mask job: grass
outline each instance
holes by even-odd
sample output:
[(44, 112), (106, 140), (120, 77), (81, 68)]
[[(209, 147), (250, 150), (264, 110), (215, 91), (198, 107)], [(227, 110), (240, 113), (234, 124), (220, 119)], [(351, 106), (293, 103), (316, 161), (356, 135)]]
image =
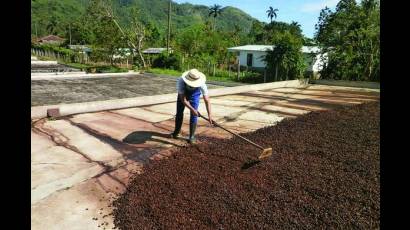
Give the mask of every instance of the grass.
[(95, 71), (97, 73), (115, 73), (128, 72), (128, 69), (115, 66), (107, 65), (95, 65), (76, 63), (61, 63), (71, 67), (81, 69), (86, 71), (87, 72), (91, 72)]
[(93, 65), (86, 64), (76, 63), (67, 63), (60, 61), (60, 63), (66, 65), (70, 67), (81, 69), (84, 69), (93, 67)]
[(38, 56), (37, 59), (41, 61), (55, 61), (55, 59), (50, 57), (42, 56)]
[(122, 68), (114, 66), (100, 66), (96, 67), (97, 74), (98, 73), (115, 73), (128, 72), (128, 69), (126, 68)]
[(160, 74), (172, 76), (177, 77), (181, 76), (183, 72), (181, 71), (174, 70), (170, 69), (153, 68), (151, 68), (145, 71), (151, 73), (156, 74)]

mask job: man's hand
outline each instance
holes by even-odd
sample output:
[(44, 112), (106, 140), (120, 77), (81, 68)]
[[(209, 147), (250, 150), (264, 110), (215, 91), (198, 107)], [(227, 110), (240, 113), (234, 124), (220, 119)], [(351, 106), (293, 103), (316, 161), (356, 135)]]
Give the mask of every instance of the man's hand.
[(209, 116), (209, 122), (212, 127), (213, 125), (213, 121), (211, 116)]
[(196, 116), (199, 116), (199, 112), (197, 110), (193, 109), (192, 111), (191, 109), (191, 113)]
[(208, 113), (209, 121), (210, 125), (213, 126), (214, 124), (213, 119), (212, 121), (211, 111), (211, 107), (210, 98), (207, 94), (205, 97), (204, 95), (204, 100), (206, 105), (207, 113)]

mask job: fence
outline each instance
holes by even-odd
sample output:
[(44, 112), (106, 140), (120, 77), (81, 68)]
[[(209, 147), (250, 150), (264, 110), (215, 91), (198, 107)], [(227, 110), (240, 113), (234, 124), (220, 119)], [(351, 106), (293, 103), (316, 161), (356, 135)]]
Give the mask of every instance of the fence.
[(43, 49), (39, 48), (32, 48), (31, 50), (31, 54), (38, 57), (46, 57), (65, 62), (72, 62), (86, 64), (90, 62), (90, 58), (89, 57), (86, 53), (82, 53), (73, 51), (72, 53), (64, 52), (60, 52), (52, 50)]
[(31, 55), (38, 57), (45, 57), (50, 58), (54, 60), (61, 61), (67, 63), (77, 63), (93, 65), (114, 65), (118, 66), (122, 68), (132, 68), (132, 62), (133, 57), (121, 58), (110, 58), (112, 59), (98, 57), (94, 57), (84, 52), (76, 50), (72, 50), (61, 52), (55, 50), (51, 50), (40, 48), (31, 48)]

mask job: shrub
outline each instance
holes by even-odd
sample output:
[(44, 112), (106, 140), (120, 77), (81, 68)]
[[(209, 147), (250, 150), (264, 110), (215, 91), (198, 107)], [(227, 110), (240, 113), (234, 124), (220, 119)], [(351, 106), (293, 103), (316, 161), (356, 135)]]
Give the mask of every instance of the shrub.
[(239, 78), (239, 81), (245, 83), (263, 83), (264, 80), (262, 75), (259, 73), (255, 72), (251, 72), (246, 71), (243, 76), (241, 72), (241, 74)]
[(120, 68), (115, 66), (90, 66), (86, 67), (81, 69), (83, 69), (88, 73), (113, 73), (128, 72), (128, 70), (124, 68)]
[(157, 68), (163, 68), (176, 70), (180, 70), (181, 68), (181, 58), (179, 55), (175, 54), (166, 55), (168, 54), (166, 54), (162, 54), (153, 60), (153, 62), (152, 67)]

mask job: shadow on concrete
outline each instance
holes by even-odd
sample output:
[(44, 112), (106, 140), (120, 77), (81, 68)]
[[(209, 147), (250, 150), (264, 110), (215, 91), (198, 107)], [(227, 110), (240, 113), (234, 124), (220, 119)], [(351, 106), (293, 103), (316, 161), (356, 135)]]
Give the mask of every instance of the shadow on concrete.
[[(335, 98), (350, 99), (357, 100), (376, 99), (378, 98), (377, 94), (373, 93), (372, 95), (367, 95), (362, 92), (360, 93), (352, 93), (349, 91), (336, 91), (322, 90), (319, 92), (324, 92), (329, 94), (318, 94), (307, 92), (305, 91), (318, 91), (320, 90), (305, 88), (307, 89), (303, 89), (296, 92), (284, 92), (280, 91), (273, 89), (275, 90), (265, 91), (268, 92), (273, 92), (277, 93), (284, 94), (284, 96), (291, 95), (295, 95), (308, 96), (324, 98), (330, 98), (328, 99)], [(338, 95), (333, 95), (335, 94), (340, 94)]]
[(305, 89), (310, 91), (325, 92), (329, 92), (333, 94), (342, 93), (358, 95), (365, 96), (374, 96), (379, 97), (380, 93), (379, 92), (369, 91), (365, 91), (361, 90), (358, 88), (354, 90), (333, 89), (316, 89), (309, 87)]
[[(283, 94), (283, 96), (273, 95), (265, 95), (261, 96), (260, 94), (248, 92), (249, 93), (242, 93), (242, 95), (261, 98), (279, 100), (288, 100), (286, 101), (297, 99), (304, 99), (302, 98), (293, 98), (290, 96), (295, 95), (310, 97), (314, 97), (322, 99), (328, 99), (330, 102), (333, 98), (335, 100), (340, 99), (338, 100), (353, 101), (360, 102), (372, 100), (376, 100), (380, 97), (376, 94), (378, 93), (372, 93), (374, 94), (367, 95), (361, 92), (362, 93), (351, 93), (348, 91), (338, 91), (340, 92), (332, 91), (328, 91), (322, 90), (322, 92), (325, 92), (334, 94), (338, 93), (340, 95), (319, 94), (303, 92), (304, 91), (294, 92), (283, 92), (275, 90), (271, 90), (266, 92), (273, 92)], [(304, 90), (313, 91), (317, 91), (319, 90), (310, 89), (306, 89)]]
[(225, 116), (223, 117), (224, 121), (228, 122), (232, 122), (237, 120), (241, 115), (247, 113), (245, 112), (249, 112), (246, 110), (242, 110), (240, 111), (235, 113), (229, 114), (231, 115)]
[[(122, 140), (124, 143), (131, 144), (143, 144), (147, 141), (151, 140), (152, 141), (160, 142), (160, 143), (173, 145), (177, 147), (181, 147), (182, 146), (171, 142), (166, 141), (153, 137), (171, 138), (170, 135), (173, 129), (173, 126), (170, 126), (164, 125), (168, 127), (166, 128), (162, 126), (158, 124), (160, 124), (165, 121), (174, 119), (175, 118), (171, 118), (166, 120), (152, 123), (151, 124), (155, 127), (168, 131), (167, 133), (162, 133), (151, 131), (136, 131), (128, 135)], [(113, 115), (125, 117), (130, 119), (137, 120), (143, 122), (148, 123), (147, 121), (123, 114), (114, 112), (112, 111), (106, 111), (106, 113), (115, 114)], [(180, 140), (187, 141), (188, 139), (181, 136), (176, 139)], [(143, 109), (146, 110), (148, 109)]]
[(71, 120), (66, 120), (72, 125), (79, 128), (88, 134), (109, 145), (122, 154), (124, 159), (127, 159), (139, 162), (144, 164), (148, 162), (150, 157), (159, 151), (159, 149), (152, 146), (134, 146), (111, 137), (107, 134), (98, 131), (85, 124), (75, 122)]
[(166, 141), (167, 140), (158, 139), (158, 137), (167, 138), (171, 138), (170, 134), (168, 133), (162, 133), (151, 131), (136, 131), (127, 135), (122, 141), (129, 144), (143, 144), (149, 141), (159, 142), (165, 144), (169, 144), (175, 146), (179, 146), (172, 142)]
[(236, 95), (251, 97), (256, 97), (265, 99), (274, 100), (286, 100), (284, 101), (294, 100), (294, 99), (287, 96), (268, 95), (259, 94), (259, 93), (246, 92), (244, 93), (239, 93)]
[[(287, 98), (286, 102), (287, 101), (293, 104), (297, 104), (305, 106), (307, 106), (309, 105), (321, 107), (323, 109), (334, 109), (339, 107), (343, 105), (344, 104), (340, 102), (324, 101), (326, 100), (311, 99), (307, 98), (303, 99)], [(269, 96), (254, 94), (250, 95), (250, 94), (246, 96), (262, 98), (267, 99), (272, 99), (274, 100), (278, 98), (275, 96)], [(264, 102), (264, 103), (268, 104), (272, 102)], [(274, 101), (273, 100), (272, 105), (274, 105)], [(247, 107), (245, 106), (240, 106), (243, 107)], [(285, 106), (283, 105), (283, 107), (287, 107)]]

